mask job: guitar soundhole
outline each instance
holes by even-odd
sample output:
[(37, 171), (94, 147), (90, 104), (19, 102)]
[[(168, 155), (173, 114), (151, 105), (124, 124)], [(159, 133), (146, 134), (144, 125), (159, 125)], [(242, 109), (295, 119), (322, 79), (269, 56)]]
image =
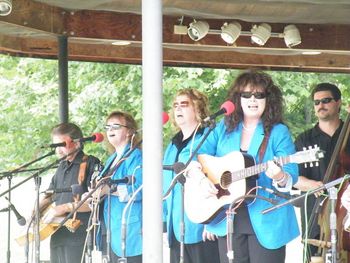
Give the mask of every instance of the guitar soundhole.
[(230, 171), (225, 171), (222, 175), (220, 179), (220, 186), (224, 189), (228, 189), (228, 188), (232, 182), (232, 180), (231, 175), (232, 175)]

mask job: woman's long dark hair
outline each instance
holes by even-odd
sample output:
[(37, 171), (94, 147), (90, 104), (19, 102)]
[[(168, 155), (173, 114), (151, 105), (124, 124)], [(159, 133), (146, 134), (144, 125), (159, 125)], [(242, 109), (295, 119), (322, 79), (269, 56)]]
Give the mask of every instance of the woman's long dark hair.
[(267, 94), (266, 99), (266, 106), (262, 116), (262, 120), (265, 133), (269, 133), (274, 125), (278, 123), (283, 123), (283, 100), (282, 93), (278, 86), (275, 85), (270, 75), (260, 71), (253, 70), (249, 70), (242, 73), (238, 76), (228, 92), (228, 99), (232, 101), (236, 106), (235, 112), (231, 115), (225, 117), (225, 122), (228, 132), (230, 132), (236, 128), (239, 122), (243, 121), (243, 111), (241, 105), (241, 101), (240, 94), (244, 88), (248, 85), (256, 89), (261, 89)]

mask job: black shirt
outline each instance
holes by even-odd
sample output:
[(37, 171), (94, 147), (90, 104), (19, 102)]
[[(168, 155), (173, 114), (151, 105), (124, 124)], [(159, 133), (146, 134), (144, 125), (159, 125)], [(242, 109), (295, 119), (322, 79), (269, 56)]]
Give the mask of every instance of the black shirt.
[[(80, 150), (72, 162), (66, 161), (62, 161), (57, 169), (55, 174), (52, 179), (50, 184), (49, 189), (60, 189), (69, 188), (73, 185), (78, 183), (78, 177), (80, 168), (80, 164), (84, 161), (83, 160), (84, 153)], [(51, 236), (51, 247), (61, 246), (63, 245), (68, 246), (72, 245), (83, 244), (85, 240), (87, 226), (90, 213), (88, 212), (77, 212), (77, 219), (80, 219), (82, 224), (79, 227), (73, 234), (64, 227), (62, 227), (56, 232)], [(100, 162), (96, 157), (92, 156), (88, 156), (86, 161), (87, 163), (85, 175), (85, 179), (82, 185), (84, 192), (87, 192), (91, 177), (95, 169), (95, 166), (99, 164)], [(72, 192), (66, 192), (62, 193), (58, 193), (54, 194), (52, 198), (56, 205), (60, 205), (74, 201)]]
[[(320, 149), (324, 151), (324, 158), (320, 159), (318, 166), (314, 165), (311, 168), (308, 164), (306, 168), (303, 163), (299, 165), (299, 175), (314, 180), (319, 181), (323, 181), (326, 171), (330, 161), (340, 133), (343, 126), (343, 122), (342, 121), (335, 133), (331, 136), (323, 132), (319, 127), (318, 123), (312, 128), (300, 134), (295, 141), (296, 151), (302, 151), (304, 147), (309, 148), (307, 147), (317, 145)], [(310, 195), (307, 199), (307, 218), (309, 221), (316, 199), (314, 195)], [(319, 233), (319, 229), (317, 225), (309, 234), (309, 238), (314, 238), (318, 237)], [(303, 206), (301, 209), (302, 227), (303, 233), (305, 233), (305, 210)], [(345, 149), (345, 152), (349, 153), (350, 145), (350, 140), (349, 140)], [(304, 207), (304, 201), (303, 204)]]
[(299, 165), (299, 174), (313, 180), (322, 181), (323, 179), (329, 163), (336, 144), (342, 127), (344, 122), (341, 122), (341, 124), (333, 135), (334, 136), (330, 136), (322, 131), (319, 127), (318, 123), (312, 128), (300, 134), (297, 138), (295, 142), (296, 150), (298, 151), (302, 151), (304, 147), (309, 148), (307, 147), (317, 145), (320, 149), (324, 151), (324, 158), (320, 159), (319, 166), (308, 167), (310, 166), (305, 167), (304, 164)]

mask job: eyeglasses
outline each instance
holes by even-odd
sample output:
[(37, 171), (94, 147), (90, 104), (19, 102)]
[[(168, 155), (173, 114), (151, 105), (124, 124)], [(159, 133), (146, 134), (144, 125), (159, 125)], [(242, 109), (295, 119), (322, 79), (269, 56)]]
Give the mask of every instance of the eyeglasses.
[(320, 104), (320, 103), (324, 104), (328, 104), (329, 103), (333, 100), (335, 100), (334, 98), (330, 97), (325, 97), (327, 98), (323, 98), (319, 100), (317, 99), (318, 100), (314, 100), (314, 105), (316, 106)]
[(104, 127), (106, 131), (111, 130), (118, 130), (122, 128), (123, 127), (128, 128), (127, 126), (120, 124), (113, 124), (109, 125), (105, 125), (105, 127)]
[(243, 98), (249, 99), (250, 98), (254, 95), (255, 98), (258, 99), (262, 99), (266, 98), (267, 94), (264, 92), (241, 92), (240, 95)]
[(174, 109), (178, 107), (185, 108), (189, 106), (190, 102), (188, 101), (183, 101), (179, 102), (175, 102), (173, 103), (173, 107)]

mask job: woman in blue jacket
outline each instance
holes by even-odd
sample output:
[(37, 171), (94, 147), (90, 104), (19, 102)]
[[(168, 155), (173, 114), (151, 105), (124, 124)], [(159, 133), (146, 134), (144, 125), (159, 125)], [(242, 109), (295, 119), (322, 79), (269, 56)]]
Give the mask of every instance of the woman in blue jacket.
[[(217, 126), (201, 149), (202, 153), (209, 153), (218, 157), (222, 157), (234, 151), (252, 156), (257, 163), (267, 163), (267, 170), (253, 177), (246, 178), (246, 185), (257, 185), (257, 195), (279, 201), (284, 201), (263, 189), (268, 188), (276, 191), (289, 192), (293, 184), (297, 183), (298, 171), (297, 164), (291, 163), (281, 166), (272, 161), (276, 157), (287, 156), (296, 152), (289, 130), (282, 122), (282, 111), (283, 101), (281, 91), (273, 82), (269, 75), (259, 71), (247, 71), (239, 75), (229, 92), (228, 97), (236, 106), (236, 111), (230, 116), (226, 116)], [(206, 226), (206, 231), (215, 234), (218, 238), (221, 263), (229, 262), (228, 255), (232, 258), (234, 263), (281, 263), (285, 261), (285, 245), (300, 234), (294, 210), (291, 205), (285, 206), (270, 213), (262, 214), (263, 210), (272, 206), (269, 202), (256, 198), (253, 202), (246, 200), (236, 209), (233, 218), (233, 225), (232, 246), (227, 246), (227, 220), (214, 220)], [(234, 194), (236, 184), (232, 183), (227, 190)], [(234, 170), (236, 159), (226, 164)], [(210, 188), (206, 191), (213, 196), (218, 193)], [(200, 183), (206, 182), (210, 184), (206, 178), (202, 178)], [(189, 175), (198, 173), (193, 168)]]
[[(142, 159), (141, 150), (137, 147), (135, 137), (137, 125), (132, 116), (124, 112), (119, 111), (115, 111), (108, 116), (105, 128), (108, 141), (114, 148), (114, 152), (108, 159), (103, 170), (100, 175), (101, 178), (108, 176), (113, 180), (121, 179), (132, 176), (133, 180), (130, 179), (128, 183), (115, 185), (110, 187), (107, 185), (101, 189), (101, 196), (107, 194), (111, 189), (116, 188), (111, 191), (110, 209), (110, 213), (107, 199), (104, 200), (103, 213), (105, 227), (108, 227), (108, 222), (110, 218), (111, 247), (112, 249), (111, 258), (111, 262), (116, 263), (120, 257), (125, 257), (129, 263), (142, 263), (142, 195), (140, 191), (134, 201), (125, 214), (125, 218), (126, 229), (125, 240), (123, 240), (122, 229), (122, 219), (123, 211), (129, 199), (142, 184), (142, 173), (140, 168), (142, 163)], [(122, 249), (123, 241), (125, 241), (125, 251)], [(102, 250), (106, 251), (106, 247)]]
[[(187, 163), (193, 151), (197, 146), (206, 130), (201, 125), (201, 120), (208, 116), (207, 97), (202, 93), (194, 89), (185, 89), (178, 92), (175, 97), (171, 114), (172, 121), (179, 130), (172, 139), (165, 152), (164, 157), (164, 164), (171, 165), (177, 162)], [(212, 240), (212, 236), (203, 236), (204, 225), (191, 222), (185, 214), (184, 217), (184, 262), (189, 263), (214, 263), (219, 261), (217, 241)], [(181, 224), (182, 213), (181, 210), (182, 196), (180, 183), (177, 183), (170, 195), (165, 201), (164, 208), (164, 216), (166, 221), (168, 238), (170, 249), (170, 263), (178, 263), (180, 258)], [(172, 171), (164, 171), (164, 175), (163, 188), (165, 193), (169, 189), (171, 182), (176, 174)]]

